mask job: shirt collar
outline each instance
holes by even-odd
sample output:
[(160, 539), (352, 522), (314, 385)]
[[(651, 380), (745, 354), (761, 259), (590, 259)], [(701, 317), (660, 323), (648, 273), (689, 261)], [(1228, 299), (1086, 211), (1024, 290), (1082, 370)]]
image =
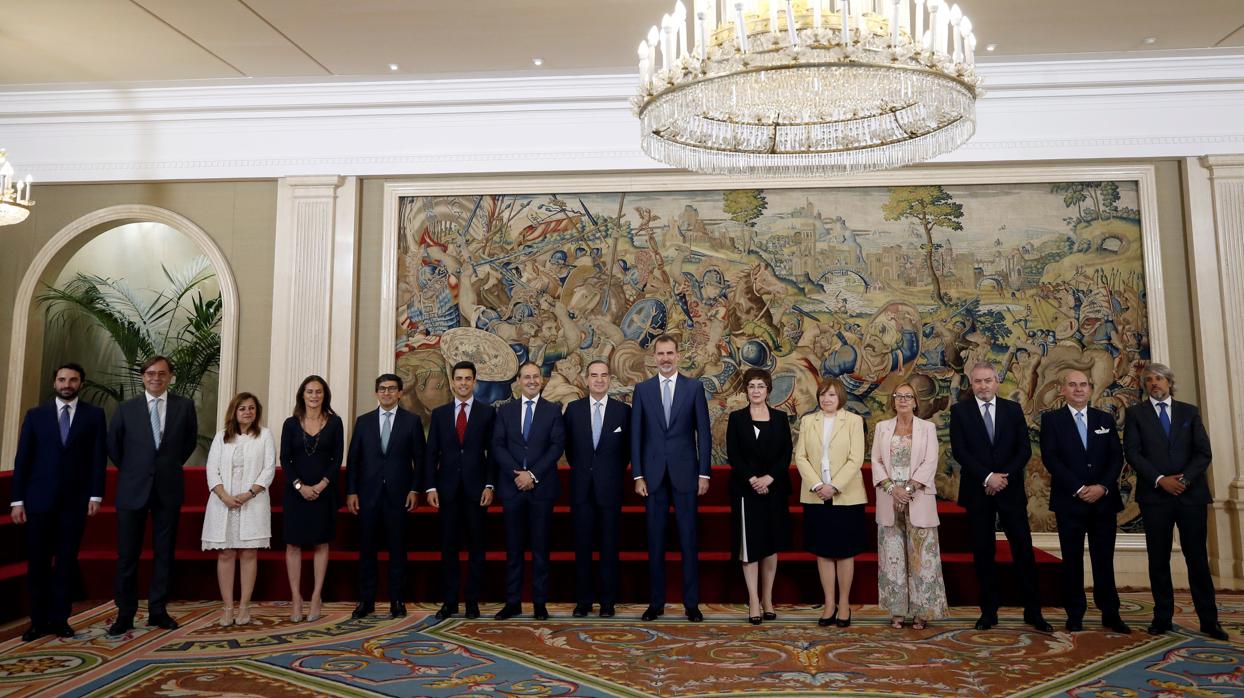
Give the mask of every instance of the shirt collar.
[(657, 376), (658, 380), (662, 382), (667, 381), (672, 381), (676, 383), (676, 380), (679, 375), (677, 371), (668, 377), (658, 372)]
[(386, 411), (382, 406), (378, 405), (378, 410), (382, 416), (386, 414), (390, 414), (395, 416), (397, 410), (399, 406), (396, 405), (392, 408)]
[(1168, 411), (1171, 407), (1172, 398), (1168, 395), (1165, 399), (1161, 400), (1157, 400), (1151, 397), (1149, 399), (1155, 410), (1158, 409), (1157, 406), (1159, 404), (1166, 404)]
[(981, 399), (974, 397), (978, 405), (978, 409), (983, 410), (985, 405), (992, 403), (996, 406), (997, 398), (996, 396), (988, 402), (980, 400)]
[(1067, 408), (1073, 416), (1082, 412), (1086, 419), (1088, 415), (1088, 411), (1089, 407), (1087, 405), (1082, 409), (1078, 410), (1069, 404), (1067, 404)]
[(76, 407), (78, 403), (78, 398), (76, 397), (70, 401), (67, 402), (58, 397), (55, 400), (57, 407), (57, 412), (60, 412), (64, 407), (68, 406), (71, 411), (76, 411)]
[(166, 400), (169, 394), (166, 392), (158, 397), (153, 395), (148, 392), (144, 391), (147, 403), (149, 403), (154, 400)]
[(473, 400), (473, 396), (465, 400), (461, 400), (455, 397), (455, 411), (460, 410), (462, 405), (465, 405), (469, 411), (472, 407)]
[(533, 408), (537, 405), (542, 395), (538, 394), (534, 398), (529, 398), (525, 395), (520, 394), (521, 403), (525, 406), (529, 400), (530, 401), (533, 402)]
[(593, 410), (598, 403), (607, 408), (608, 394), (601, 398), (599, 400), (589, 395), (589, 400)]

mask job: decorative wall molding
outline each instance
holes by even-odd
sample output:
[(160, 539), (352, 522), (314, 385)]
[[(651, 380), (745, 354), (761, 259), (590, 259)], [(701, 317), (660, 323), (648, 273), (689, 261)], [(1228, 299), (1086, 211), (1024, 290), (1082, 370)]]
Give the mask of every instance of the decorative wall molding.
[(27, 269), (15, 296), (3, 425), (3, 437), (0, 449), (0, 464), (9, 469), (14, 461), (20, 423), (23, 416), (23, 387), (26, 383), (27, 353), (39, 353), (41, 346), (28, 346), (33, 301), (41, 281), (58, 255), (81, 236), (98, 234), (101, 225), (146, 221), (162, 223), (189, 237), (209, 260), (215, 273), (223, 302), (221, 329), (221, 352), (218, 378), (216, 423), (221, 423), (236, 388), (239, 310), (239, 295), (236, 280), (225, 256), (213, 239), (196, 224), (180, 214), (155, 206), (131, 204), (108, 207), (88, 213), (67, 225), (42, 247)]
[[(40, 182), (278, 177), (296, 175), (466, 174), (507, 172), (668, 171), (638, 151), (637, 122), (628, 107), (635, 77), (622, 75), (458, 79), (145, 86), (128, 88), (0, 90), (5, 106), (0, 125), (5, 145)], [(993, 63), (981, 67), (987, 90), (979, 105), (978, 130), (972, 142), (936, 162), (968, 162), (1180, 157), (1241, 152), (1244, 142), (1244, 53)]]

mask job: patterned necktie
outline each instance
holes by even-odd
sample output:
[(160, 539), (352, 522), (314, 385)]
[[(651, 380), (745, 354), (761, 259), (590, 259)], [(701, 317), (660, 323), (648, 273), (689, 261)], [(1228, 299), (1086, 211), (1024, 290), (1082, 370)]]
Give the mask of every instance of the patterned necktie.
[(1169, 438), (1171, 431), (1171, 422), (1167, 410), (1167, 406), (1165, 402), (1159, 402), (1158, 405), (1160, 411), (1159, 420), (1167, 437)]
[(70, 427), (70, 409), (69, 405), (64, 405), (62, 409), (59, 419), (60, 436), (63, 444), (67, 443)]
[(671, 390), (671, 379), (663, 379), (662, 396), (662, 401), (664, 412), (665, 421), (667, 426), (669, 425), (671, 416), (672, 399)]
[(382, 451), (387, 453), (388, 449), (388, 445), (391, 433), (391, 426), (392, 412), (385, 412), (383, 415), (383, 421), (380, 434), (381, 440)]
[(534, 400), (527, 400), (522, 425), (522, 435), (525, 441), (528, 439), (533, 417), (533, 412)]
[(595, 402), (592, 417), (592, 436), (594, 448), (598, 446), (602, 428), (602, 407), (600, 402)]
[(1087, 449), (1087, 428), (1083, 412), (1075, 412), (1076, 421), (1076, 425), (1084, 448)]
[(988, 402), (984, 404), (984, 412), (983, 419), (988, 437), (990, 442), (993, 443), (995, 436), (993, 417), (990, 410), (991, 410), (992, 402)]
[(151, 401), (150, 408), (150, 416), (151, 424), (154, 440), (155, 448), (159, 449), (162, 439), (162, 432), (160, 414), (160, 407), (162, 399), (158, 398)]
[(460, 406), (455, 425), (458, 439), (461, 445), (465, 443), (465, 436), (467, 425), (466, 404), (464, 401)]

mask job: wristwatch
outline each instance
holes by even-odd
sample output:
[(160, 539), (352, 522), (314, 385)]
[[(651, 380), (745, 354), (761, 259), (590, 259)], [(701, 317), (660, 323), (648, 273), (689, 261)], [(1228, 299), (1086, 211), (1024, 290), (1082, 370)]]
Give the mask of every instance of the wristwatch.
[(295, 480), (293, 484), (294, 487), (296, 491), (300, 490), (302, 488), (303, 484), (300, 480)]

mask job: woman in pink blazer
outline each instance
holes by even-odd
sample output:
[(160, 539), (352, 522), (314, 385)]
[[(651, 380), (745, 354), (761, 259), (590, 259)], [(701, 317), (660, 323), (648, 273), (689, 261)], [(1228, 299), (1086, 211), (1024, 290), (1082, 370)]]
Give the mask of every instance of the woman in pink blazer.
[(891, 407), (897, 416), (876, 424), (871, 457), (872, 481), (877, 490), (878, 562), (879, 605), (890, 610), (892, 627), (902, 629), (905, 619), (912, 618), (912, 628), (924, 630), (928, 621), (945, 617), (947, 604), (937, 532), (938, 523), (935, 482), (939, 456), (937, 430), (933, 423), (915, 416), (918, 405), (913, 387), (903, 383), (892, 392)]

